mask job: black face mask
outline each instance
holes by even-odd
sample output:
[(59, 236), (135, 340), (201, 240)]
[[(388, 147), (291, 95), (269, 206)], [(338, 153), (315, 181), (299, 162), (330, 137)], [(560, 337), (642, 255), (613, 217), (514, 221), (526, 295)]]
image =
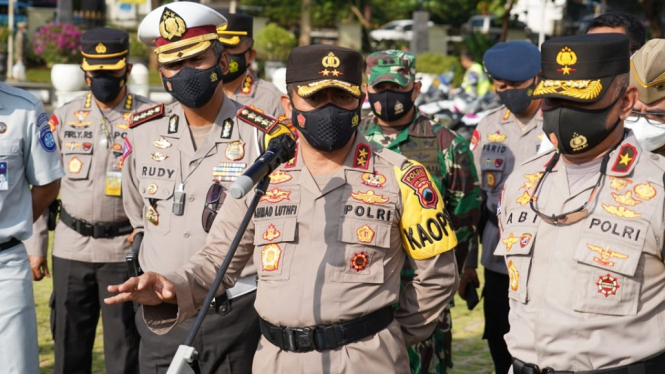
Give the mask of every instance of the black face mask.
[(245, 57), (246, 51), (239, 54), (228, 54), (229, 58), (229, 70), (228, 74), (224, 75), (222, 79), (224, 83), (227, 83), (233, 81), (244, 74), (247, 70), (248, 66)]
[(412, 98), (413, 88), (410, 91), (406, 92), (393, 91), (389, 90), (377, 93), (369, 93), (368, 97), (373, 113), (379, 118), (387, 122), (390, 122), (398, 120), (402, 118), (410, 111), (414, 104)]
[(592, 110), (566, 106), (562, 105), (548, 110), (543, 110), (544, 123), (543, 124), (543, 130), (552, 140), (552, 135), (554, 136), (557, 144), (553, 145), (563, 154), (579, 154), (595, 147), (608, 137), (621, 121), (619, 117), (609, 129), (606, 126), (606, 121), (609, 114), (623, 94), (623, 89), (617, 99), (611, 104), (604, 108)]
[(221, 82), (222, 72), (218, 62), (214, 66), (208, 69), (197, 69), (189, 67), (184, 67), (176, 74), (169, 78), (162, 76), (163, 85), (166, 91), (170, 93), (181, 104), (190, 108), (199, 108), (208, 103), (214, 94), (217, 86)]
[(528, 108), (532, 100), (531, 95), (535, 87), (535, 82), (528, 87), (521, 89), (509, 89), (502, 91), (497, 91), (501, 101), (510, 111), (517, 114), (524, 113)]
[(127, 74), (126, 74), (121, 77), (115, 77), (105, 74), (101, 74), (95, 77), (85, 76), (86, 80), (90, 82), (89, 85), (93, 95), (99, 101), (103, 103), (111, 102), (116, 99), (124, 86), (125, 86)]
[(360, 119), (360, 104), (356, 109), (350, 110), (341, 108), (330, 103), (322, 107), (310, 111), (304, 112), (298, 110), (292, 105), (292, 123), (296, 124), (301, 133), (310, 145), (314, 148), (320, 151), (329, 152), (340, 149), (347, 144), (355, 132)]

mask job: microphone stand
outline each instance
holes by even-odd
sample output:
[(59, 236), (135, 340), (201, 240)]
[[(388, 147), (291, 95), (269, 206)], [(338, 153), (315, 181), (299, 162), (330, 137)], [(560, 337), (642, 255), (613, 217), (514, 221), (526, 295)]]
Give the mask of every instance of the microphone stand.
[(218, 271), (215, 279), (208, 292), (191, 330), (184, 344), (180, 345), (168, 369), (167, 374), (196, 374), (192, 366), (196, 364), (196, 359), (198, 354), (192, 345), (195, 337), (202, 324), (206, 314), (205, 310), (211, 303), (222, 281), (245, 231), (261, 198), (265, 193), (270, 183), (270, 179), (267, 174), (255, 187), (255, 195), (252, 200), (236, 234), (231, 244), (223, 262)]

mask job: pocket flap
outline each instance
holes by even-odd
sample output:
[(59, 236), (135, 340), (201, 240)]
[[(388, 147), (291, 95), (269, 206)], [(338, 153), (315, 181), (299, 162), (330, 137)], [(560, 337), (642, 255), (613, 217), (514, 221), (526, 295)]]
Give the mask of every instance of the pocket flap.
[(159, 179), (152, 179), (146, 178), (141, 180), (141, 185), (140, 190), (143, 198), (152, 199), (156, 199), (165, 200), (170, 198), (173, 194), (175, 186), (175, 181), (167, 181)]
[(390, 234), (391, 226), (390, 224), (377, 221), (370, 221), (351, 218), (345, 218), (339, 228), (339, 240), (346, 243), (374, 246), (382, 248), (390, 248)]
[(528, 255), (531, 251), (534, 242), (536, 230), (536, 226), (511, 226), (509, 230), (505, 230), (500, 234), (502, 234), (498, 244), (493, 254), (499, 256), (514, 255)]
[(270, 220), (263, 220), (255, 223), (255, 228), (254, 245), (263, 245), (271, 243), (290, 242), (296, 241), (297, 218), (293, 217), (294, 218), (286, 218)]
[(579, 243), (574, 255), (575, 261), (599, 268), (629, 276), (634, 276), (641, 257), (642, 246), (634, 244), (627, 244), (623, 241), (614, 240), (605, 236), (584, 233)]

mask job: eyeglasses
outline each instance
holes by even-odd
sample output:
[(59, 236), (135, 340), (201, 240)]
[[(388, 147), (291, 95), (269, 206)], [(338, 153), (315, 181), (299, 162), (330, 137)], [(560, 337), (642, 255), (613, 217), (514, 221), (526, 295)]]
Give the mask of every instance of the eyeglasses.
[(205, 232), (208, 233), (217, 214), (219, 208), (223, 202), (224, 192), (223, 193), (224, 187), (219, 183), (215, 183), (210, 186), (206, 196), (206, 200), (202, 214), (202, 225)]
[(568, 212), (557, 215), (554, 214), (550, 215), (545, 214), (538, 210), (535, 205), (536, 197), (543, 181), (557, 163), (561, 153), (556, 153), (554, 157), (547, 166), (543, 176), (538, 180), (532, 196), (529, 203), (532, 210), (544, 221), (550, 224), (556, 225), (560, 224), (569, 225), (576, 223), (588, 217), (589, 215), (589, 205), (593, 200), (604, 175), (605, 175), (607, 164), (609, 160), (610, 151), (602, 160), (600, 170), (600, 174), (596, 183), (588, 199), (583, 205), (576, 209)]
[(626, 118), (625, 123), (636, 123), (640, 117), (644, 117), (649, 124), (654, 125), (665, 125), (665, 113), (651, 112), (641, 112), (636, 110), (632, 110), (630, 116)]

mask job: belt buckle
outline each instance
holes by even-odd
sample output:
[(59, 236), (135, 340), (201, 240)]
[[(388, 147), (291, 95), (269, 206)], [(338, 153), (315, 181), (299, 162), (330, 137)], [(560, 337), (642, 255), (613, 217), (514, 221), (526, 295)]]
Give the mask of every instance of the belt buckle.
[(92, 226), (92, 235), (91, 235), (94, 239), (103, 238), (107, 238), (111, 235), (109, 235), (110, 227), (102, 224), (95, 224), (90, 226)]
[(315, 350), (314, 337), (314, 329), (307, 327), (305, 328), (297, 328), (291, 329), (294, 337), (295, 347), (301, 352), (307, 352)]

